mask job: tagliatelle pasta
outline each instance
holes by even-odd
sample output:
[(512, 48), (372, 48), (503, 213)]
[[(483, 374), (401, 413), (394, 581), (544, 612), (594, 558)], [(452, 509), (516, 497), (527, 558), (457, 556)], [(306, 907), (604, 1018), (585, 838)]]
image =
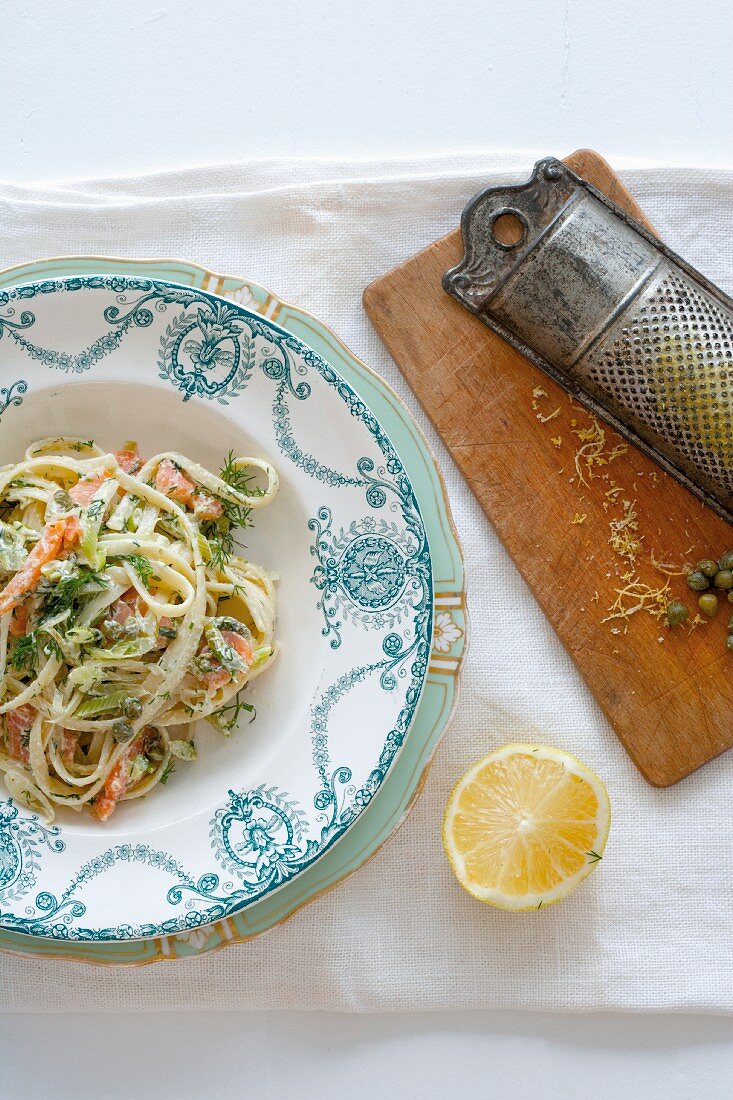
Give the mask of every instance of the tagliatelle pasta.
[(100, 822), (107, 819), (120, 801), (143, 796), (168, 775), (172, 756), (194, 760), (193, 723), (206, 717), (224, 733), (231, 731), (242, 708), (252, 709), (238, 694), (274, 660), (276, 601), (273, 576), (235, 552), (234, 529), (248, 525), (251, 510), (268, 505), (278, 490), (277, 473), (264, 459), (228, 457), (219, 477), (183, 455), (167, 451), (144, 462), (131, 442), (117, 453), (107, 453), (90, 440), (64, 437), (32, 443), (21, 462), (0, 467), (0, 767), (9, 792), (51, 821), (57, 805), (89, 810)]

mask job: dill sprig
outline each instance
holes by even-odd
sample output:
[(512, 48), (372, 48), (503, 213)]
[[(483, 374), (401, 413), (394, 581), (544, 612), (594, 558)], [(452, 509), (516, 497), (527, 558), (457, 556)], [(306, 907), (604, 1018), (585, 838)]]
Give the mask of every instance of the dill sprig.
[(214, 727), (227, 736), (233, 731), (242, 712), (251, 713), (250, 724), (256, 717), (256, 709), (252, 704), (245, 701), (241, 698), (244, 688), (236, 694), (232, 703), (213, 712), (207, 719)]
[(95, 520), (99, 519), (105, 510), (107, 505), (103, 499), (99, 499), (91, 502), (87, 509), (87, 514), (90, 519)]
[(14, 670), (32, 672), (37, 667), (39, 656), (37, 631), (31, 631), (30, 633), (20, 638), (16, 641), (10, 656), (10, 663)]
[(38, 666), (40, 650), (47, 656), (52, 656), (59, 660), (64, 660), (64, 655), (56, 639), (51, 635), (47, 635), (45, 641), (39, 641), (39, 629), (30, 632), (17, 640), (10, 656), (10, 664), (16, 671), (24, 673), (33, 673)]
[[(236, 530), (250, 525), (251, 508), (218, 497), (223, 509), (223, 514), (219, 519), (206, 521), (202, 526), (202, 533), (210, 544), (213, 566), (220, 571), (229, 562), (235, 550), (234, 535)], [(254, 495), (261, 491), (253, 484), (254, 476), (237, 467), (235, 454), (230, 450), (220, 471), (220, 478), (238, 492)]]
[(70, 612), (69, 625), (73, 622), (80, 608), (81, 599), (95, 590), (102, 590), (108, 588), (108, 581), (103, 575), (87, 567), (80, 566), (78, 571), (64, 576), (55, 584), (41, 589), (43, 598), (41, 608), (42, 613), (41, 624), (55, 616), (68, 610)]
[(150, 589), (150, 581), (155, 575), (154, 568), (151, 563), (146, 557), (136, 554), (126, 555), (123, 559), (129, 562), (137, 574), (146, 589)]
[[(249, 495), (258, 495), (262, 492), (253, 484), (255, 477), (236, 466), (236, 457), (230, 450), (220, 471), (220, 478), (237, 492)], [(221, 500), (225, 516), (229, 519), (233, 526), (244, 527), (248, 525), (251, 508), (225, 500)]]
[(43, 650), (46, 656), (54, 656), (57, 660), (62, 661), (64, 660), (64, 654), (56, 638), (49, 634), (47, 640), (43, 645)]
[(235, 550), (234, 539), (229, 520), (224, 516), (218, 520), (206, 521), (202, 526), (202, 533), (209, 544), (211, 555), (211, 563), (216, 570), (221, 571), (229, 562)]
[(166, 784), (171, 774), (175, 769), (175, 762), (173, 758), (170, 758), (159, 778), (159, 783)]

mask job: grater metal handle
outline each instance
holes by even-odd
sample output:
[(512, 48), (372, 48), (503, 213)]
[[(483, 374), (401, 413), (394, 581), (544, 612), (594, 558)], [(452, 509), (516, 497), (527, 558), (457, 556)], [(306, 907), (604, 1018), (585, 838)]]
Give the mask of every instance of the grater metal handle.
[[(537, 163), (529, 182), (515, 186), (489, 188), (471, 199), (461, 218), (465, 252), (462, 262), (443, 277), (444, 288), (485, 323), (551, 376), (595, 414), (603, 418), (726, 519), (733, 523), (733, 301), (610, 201), (553, 157)], [(511, 241), (500, 231), (503, 216), (513, 217), (516, 234)]]
[[(552, 157), (537, 163), (530, 180), (523, 184), (491, 188), (482, 191), (469, 202), (462, 216), (462, 227), (466, 254), (461, 264), (444, 276), (444, 287), (474, 312), (479, 312), (501, 283), (525, 256), (533, 244), (553, 221), (572, 196), (575, 189), (573, 181), (567, 179), (565, 167)], [(516, 217), (523, 231), (522, 237), (513, 243), (501, 240), (496, 230), (498, 221), (505, 216)]]

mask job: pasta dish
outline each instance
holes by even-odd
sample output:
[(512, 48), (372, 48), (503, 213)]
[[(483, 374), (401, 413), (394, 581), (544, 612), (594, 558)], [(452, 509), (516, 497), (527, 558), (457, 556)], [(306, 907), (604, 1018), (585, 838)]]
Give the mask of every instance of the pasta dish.
[(0, 467), (0, 767), (9, 793), (51, 821), (59, 804), (106, 821), (119, 802), (144, 796), (169, 776), (173, 759), (196, 759), (192, 724), (205, 717), (225, 734), (233, 729), (241, 710), (253, 710), (240, 694), (274, 660), (276, 603), (273, 576), (237, 552), (234, 531), (249, 524), (251, 511), (269, 504), (278, 490), (278, 476), (265, 460), (228, 456), (219, 476), (183, 455), (169, 451), (144, 460), (133, 442), (110, 454), (90, 440), (54, 437), (31, 445), (20, 463)]

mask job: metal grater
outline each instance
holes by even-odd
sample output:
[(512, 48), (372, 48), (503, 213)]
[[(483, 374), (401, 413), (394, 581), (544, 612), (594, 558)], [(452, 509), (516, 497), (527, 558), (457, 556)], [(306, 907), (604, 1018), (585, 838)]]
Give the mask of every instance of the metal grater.
[[(616, 429), (728, 521), (733, 522), (733, 301), (599, 192), (555, 158), (538, 161), (531, 178), (521, 185), (488, 188), (472, 199), (461, 216), (465, 255), (461, 263), (443, 276), (444, 288), (491, 328), (563, 386), (577, 400)], [(518, 240), (509, 244), (498, 220), (510, 214)]]

